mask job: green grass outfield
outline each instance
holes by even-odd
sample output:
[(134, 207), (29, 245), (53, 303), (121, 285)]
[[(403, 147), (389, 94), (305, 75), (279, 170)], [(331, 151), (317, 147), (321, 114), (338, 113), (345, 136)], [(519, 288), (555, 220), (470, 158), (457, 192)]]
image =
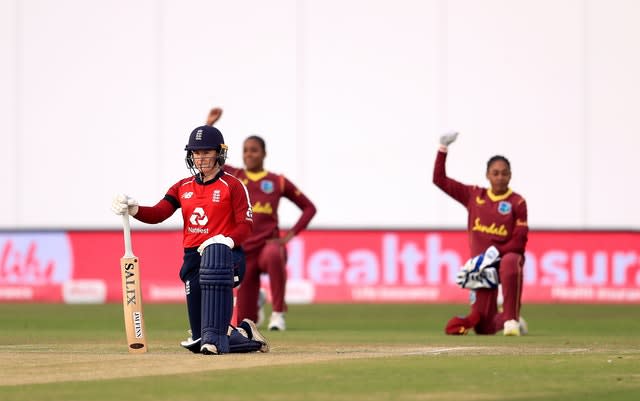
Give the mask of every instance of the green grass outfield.
[(270, 341), (271, 352), (266, 354), (207, 356), (191, 354), (178, 346), (179, 341), (187, 337), (185, 305), (145, 305), (145, 319), (149, 342), (149, 353), (140, 355), (127, 354), (121, 305), (58, 305), (0, 304), (0, 400), (154, 400), (274, 400), (563, 400), (640, 400), (640, 305), (525, 305), (522, 312), (529, 324), (530, 334), (524, 337), (482, 336), (444, 336), (442, 327), (450, 316), (466, 312), (467, 305), (291, 305), (287, 322), (290, 329), (285, 332), (264, 332)]

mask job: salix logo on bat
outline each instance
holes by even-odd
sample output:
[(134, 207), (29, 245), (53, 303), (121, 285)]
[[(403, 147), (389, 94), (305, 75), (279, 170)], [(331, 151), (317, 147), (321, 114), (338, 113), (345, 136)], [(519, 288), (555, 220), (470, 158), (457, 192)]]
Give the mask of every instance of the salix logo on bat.
[(135, 285), (136, 281), (135, 274), (135, 267), (133, 263), (127, 263), (124, 267), (125, 273), (126, 295), (127, 301), (127, 305), (132, 304), (136, 305), (136, 294)]

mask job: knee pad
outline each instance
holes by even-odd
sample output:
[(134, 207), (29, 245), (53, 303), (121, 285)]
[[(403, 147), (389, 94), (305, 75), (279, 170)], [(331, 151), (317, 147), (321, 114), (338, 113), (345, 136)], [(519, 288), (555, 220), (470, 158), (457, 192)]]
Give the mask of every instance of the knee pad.
[(205, 248), (202, 255), (199, 281), (201, 289), (202, 331), (201, 344), (211, 344), (215, 345), (219, 353), (229, 353), (229, 343), (227, 332), (231, 320), (233, 309), (233, 291), (234, 281), (233, 256), (231, 249), (223, 244), (211, 244)]
[(233, 288), (233, 279), (234, 271), (233, 267), (234, 259), (232, 252), (226, 245), (220, 244), (212, 244), (206, 247), (202, 255), (200, 267), (200, 275), (199, 280), (201, 285), (228, 287)]

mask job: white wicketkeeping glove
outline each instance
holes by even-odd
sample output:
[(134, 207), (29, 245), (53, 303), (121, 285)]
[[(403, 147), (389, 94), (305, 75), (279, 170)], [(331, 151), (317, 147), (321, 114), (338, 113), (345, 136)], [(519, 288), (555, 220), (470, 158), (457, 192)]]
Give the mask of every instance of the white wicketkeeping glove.
[(123, 215), (128, 212), (129, 215), (134, 216), (136, 215), (139, 209), (139, 205), (138, 201), (132, 198), (125, 194), (120, 194), (115, 196), (112, 202), (112, 210), (115, 214), (119, 215)]
[(471, 272), (481, 272), (486, 268), (497, 263), (500, 259), (499, 252), (495, 246), (490, 246), (484, 253), (476, 256), (469, 259), (461, 269), (462, 271)]
[(206, 240), (199, 246), (197, 250), (200, 255), (202, 255), (206, 247), (213, 244), (223, 244), (227, 246), (231, 249), (235, 248), (234, 247), (234, 242), (232, 238), (225, 236), (221, 234), (218, 234)]
[(494, 289), (498, 287), (499, 283), (499, 277), (497, 269), (494, 267), (488, 267), (480, 272), (470, 272), (463, 270), (459, 271), (456, 276), (456, 284), (462, 288), (474, 290), (484, 288)]
[(444, 146), (448, 146), (455, 141), (458, 135), (458, 132), (453, 131), (449, 131), (440, 136), (440, 144)]

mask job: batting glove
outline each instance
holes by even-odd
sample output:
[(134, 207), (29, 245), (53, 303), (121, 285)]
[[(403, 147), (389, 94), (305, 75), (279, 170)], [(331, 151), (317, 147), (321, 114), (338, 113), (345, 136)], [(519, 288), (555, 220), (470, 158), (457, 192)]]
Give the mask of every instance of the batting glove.
[(456, 140), (457, 136), (458, 136), (458, 132), (453, 131), (449, 131), (440, 136), (440, 144), (445, 147), (447, 147)]
[(233, 249), (235, 244), (232, 238), (225, 236), (221, 234), (218, 234), (206, 240), (199, 246), (197, 250), (200, 255), (202, 255), (206, 247), (213, 244), (223, 244), (227, 246), (231, 249)]
[(123, 215), (127, 213), (131, 216), (135, 216), (139, 209), (139, 205), (138, 201), (132, 198), (125, 194), (120, 194), (115, 196), (112, 202), (112, 211), (117, 215)]

